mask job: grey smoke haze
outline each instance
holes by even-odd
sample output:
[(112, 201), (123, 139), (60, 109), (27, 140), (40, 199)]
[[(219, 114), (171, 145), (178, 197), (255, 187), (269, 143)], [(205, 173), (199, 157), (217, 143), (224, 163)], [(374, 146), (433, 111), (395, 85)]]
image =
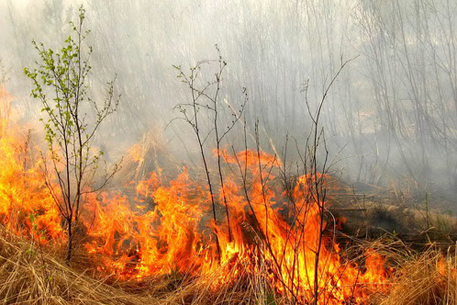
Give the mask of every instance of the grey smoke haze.
[[(329, 148), (345, 180), (387, 186), (394, 180), (400, 187), (416, 180), (422, 190), (439, 188), (448, 199), (454, 198), (457, 181), (457, 2), (450, 0), (338, 0), (331, 1), (291, 0), (183, 0), (139, 1), (99, 0), (72, 1), (58, 0), (0, 0), (0, 57), (3, 66), (2, 75), (7, 75), (6, 88), (25, 105), (26, 115), (33, 118), (39, 114), (37, 103), (29, 98), (30, 83), (21, 72), (25, 66), (31, 66), (38, 57), (30, 41), (34, 39), (54, 48), (59, 46), (70, 30), (68, 22), (75, 19), (78, 6), (83, 3), (87, 11), (87, 27), (92, 30), (89, 43), (94, 46), (92, 90), (97, 97), (103, 94), (102, 86), (116, 74), (118, 89), (122, 96), (121, 109), (103, 131), (105, 144), (113, 150), (123, 150), (149, 132), (151, 137), (159, 130), (165, 134), (166, 144), (175, 151), (181, 151), (183, 159), (193, 152), (193, 137), (186, 127), (177, 123), (164, 128), (177, 114), (172, 107), (189, 99), (189, 92), (176, 77), (177, 73), (172, 65), (181, 65), (184, 70), (202, 60), (217, 59), (216, 43), (228, 64), (223, 83), (223, 98), (235, 106), (242, 101), (242, 88), (246, 86), (249, 97), (246, 113), (251, 128), (257, 118), (261, 122), (264, 150), (282, 149), (287, 133), (303, 145), (309, 129), (309, 119), (304, 98), (315, 106), (320, 101), (325, 87), (344, 61), (355, 58), (342, 72), (324, 104), (322, 125), (325, 129)], [(210, 81), (213, 76), (212, 64), (208, 64), (202, 79)]]

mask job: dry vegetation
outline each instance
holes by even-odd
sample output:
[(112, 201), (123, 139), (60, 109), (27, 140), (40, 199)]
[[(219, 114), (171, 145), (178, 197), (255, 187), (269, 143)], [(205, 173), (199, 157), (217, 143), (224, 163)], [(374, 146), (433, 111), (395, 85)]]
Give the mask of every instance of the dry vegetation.
[(88, 265), (81, 256), (75, 259), (74, 266), (79, 266), (78, 270), (68, 266), (58, 256), (63, 253), (56, 249), (52, 250), (37, 247), (34, 243), (18, 237), (1, 228), (0, 233), (0, 286), (0, 299), (3, 304), (154, 304), (154, 299), (128, 293), (116, 283), (109, 285), (105, 282), (109, 279), (102, 280), (87, 274), (80, 267)]
[(67, 265), (64, 261), (64, 249), (42, 247), (29, 240), (17, 236), (0, 227), (0, 301), (4, 304), (155, 304), (274, 304), (275, 297), (271, 291), (266, 290), (265, 280), (261, 274), (257, 277), (241, 276), (237, 282), (219, 287), (216, 293), (210, 289), (212, 281), (221, 275), (214, 272), (214, 278), (209, 277), (197, 279), (183, 274), (174, 273), (158, 278), (151, 278), (138, 281), (117, 281), (114, 275), (102, 277), (95, 273), (86, 256), (81, 252), (76, 253), (71, 266)]
[[(306, 152), (311, 155), (310, 160), (304, 161), (305, 175), (293, 178), (293, 183), (275, 155), (264, 154), (260, 149), (258, 125), (254, 134), (256, 150), (248, 150), (246, 127), (244, 123), (245, 151), (231, 155), (222, 151), (221, 140), (241, 118), (243, 107), (231, 114), (234, 119), (226, 132), (218, 136), (218, 98), (222, 71), (226, 64), (219, 53), (219, 71), (216, 75), (214, 96), (194, 84), (196, 67), (188, 79), (179, 67), (180, 76), (192, 91), (193, 103), (177, 105), (187, 122), (195, 129), (205, 171), (193, 168), (196, 174), (189, 177), (165, 149), (166, 139), (156, 130), (151, 131), (129, 150), (116, 185), (139, 183), (123, 195), (104, 197), (93, 192), (91, 209), (81, 225), (60, 210), (61, 217), (50, 219), (58, 232), (47, 240), (35, 240), (46, 235), (49, 223), (33, 220), (37, 211), (53, 210), (46, 206), (40, 206), (25, 193), (31, 189), (26, 165), (13, 162), (17, 168), (4, 178), (5, 194), (20, 193), (15, 202), (6, 196), (4, 214), (0, 220), (7, 228), (0, 226), (0, 300), (5, 304), (215, 304), (225, 305), (246, 304), (266, 305), (319, 304), (377, 304), (382, 305), (455, 304), (457, 300), (457, 249), (452, 236), (457, 230), (457, 223), (454, 217), (433, 212), (428, 209), (413, 209), (404, 205), (405, 197), (394, 189), (395, 200), (384, 202), (354, 196), (350, 205), (360, 208), (355, 215), (349, 215), (345, 229), (347, 234), (337, 231), (333, 216), (327, 209), (326, 200), (342, 201), (338, 195), (327, 197), (327, 163), (328, 151), (324, 140), (325, 163), (321, 170), (317, 161), (318, 146), (322, 145), (319, 120), (321, 107), (332, 84), (347, 62), (343, 63), (326, 90), (316, 114), (309, 113), (314, 125), (310, 137), (311, 143)], [(210, 176), (204, 143), (197, 121), (200, 109), (210, 109), (214, 124), (217, 167), (216, 178)], [(76, 240), (71, 260), (63, 244), (62, 219), (80, 225), (80, 240)], [(210, 200), (214, 220), (207, 225), (215, 239), (211, 247), (211, 238), (204, 245), (204, 234), (198, 238), (202, 207), (209, 206)], [(161, 167), (182, 175), (168, 186), (154, 174), (149, 181), (140, 181), (152, 171), (160, 172)], [(210, 194), (193, 181), (202, 171), (205, 175)], [(228, 169), (240, 169), (241, 183), (230, 177)], [(275, 175), (282, 170), (284, 188), (278, 191)], [(15, 227), (20, 227), (19, 220), (29, 226), (21, 234), (13, 234)], [(23, 174), (16, 192), (11, 186), (18, 173)], [(370, 265), (369, 254), (372, 250), (381, 259)], [(178, 245), (168, 258), (158, 262), (174, 244)], [(252, 181), (248, 181), (248, 155), (252, 155), (250, 173)], [(350, 242), (334, 243), (337, 234)], [(414, 241), (406, 240), (401, 234), (420, 237)], [(378, 271), (372, 282), (367, 275), (373, 270)], [(28, 197), (30, 206), (18, 215)], [(208, 105), (196, 100), (203, 95), (208, 99)], [(159, 222), (170, 225), (168, 230), (155, 225)], [(276, 202), (289, 204), (283, 209), (276, 207)], [(209, 262), (207, 272), (196, 272)], [(7, 143), (9, 134), (5, 132), (0, 139)], [(147, 218), (151, 210), (156, 212), (155, 217)], [(78, 190), (77, 207), (83, 190)], [(137, 210), (128, 210), (134, 201)], [(278, 200), (279, 193), (289, 197)], [(249, 182), (255, 186), (250, 194)], [(146, 185), (143, 194), (137, 190)], [(130, 272), (128, 277), (117, 272)], [(233, 229), (238, 231), (238, 236), (231, 234)], [(252, 213), (245, 213), (249, 205)], [(314, 266), (305, 265), (314, 260)], [(36, 175), (38, 183), (43, 177)], [(36, 188), (43, 191), (43, 184)], [(391, 272), (384, 273), (384, 266)], [(73, 241), (69, 237), (69, 249)]]
[[(101, 277), (95, 273), (86, 256), (80, 252), (76, 254), (71, 267), (64, 263), (64, 249), (53, 248), (38, 246), (32, 241), (17, 237), (1, 227), (0, 232), (0, 293), (0, 300), (4, 304), (171, 304), (289, 304), (269, 289), (263, 274), (239, 276), (236, 282), (221, 286), (215, 292), (211, 287), (211, 282), (221, 276), (215, 272), (213, 277), (197, 278), (177, 273), (172, 273), (165, 276), (134, 281), (118, 281), (112, 276)], [(426, 305), (438, 304), (447, 305), (454, 304), (457, 297), (457, 264), (454, 247), (445, 252), (431, 249), (422, 253), (412, 252), (403, 243), (377, 240), (369, 245), (387, 257), (387, 263), (396, 267), (389, 294), (372, 299), (373, 304), (388, 305)]]
[(423, 253), (406, 255), (396, 255), (397, 263), (399, 267), (394, 276), (392, 283), (392, 288), (388, 296), (379, 303), (383, 305), (411, 305), (420, 304), (425, 305), (440, 304), (445, 305), (455, 304), (457, 295), (456, 258), (455, 253), (450, 253), (444, 254), (439, 251), (433, 250), (429, 250)]

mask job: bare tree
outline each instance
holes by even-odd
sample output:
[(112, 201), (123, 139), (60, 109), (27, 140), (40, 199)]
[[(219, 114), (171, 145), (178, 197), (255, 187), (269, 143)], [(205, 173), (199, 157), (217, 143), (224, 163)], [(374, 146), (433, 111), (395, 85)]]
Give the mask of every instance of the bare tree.
[[(217, 170), (227, 222), (229, 236), (229, 240), (232, 241), (232, 231), (230, 221), (230, 216), (224, 184), (224, 176), (222, 168), (221, 155), (221, 146), (225, 138), (236, 125), (240, 119), (247, 101), (247, 96), (244, 89), (244, 99), (239, 109), (235, 109), (232, 104), (222, 98), (221, 93), (222, 78), (224, 70), (227, 65), (223, 58), (217, 45), (215, 45), (219, 59), (212, 61), (206, 61), (200, 62), (194, 67), (190, 68), (190, 74), (183, 73), (181, 66), (174, 66), (178, 71), (178, 77), (187, 85), (191, 92), (191, 103), (179, 103), (175, 108), (183, 115), (177, 119), (183, 120), (192, 127), (194, 133), (197, 139), (211, 198), (213, 220), (217, 223), (215, 191), (215, 184), (211, 175), (206, 145), (207, 139), (215, 139), (209, 143), (212, 143), (216, 149)], [(217, 69), (214, 75), (214, 80), (201, 84), (199, 83), (201, 75), (202, 65), (213, 63), (214, 61), (217, 65)], [(201, 120), (205, 120), (201, 111), (206, 111), (207, 117), (210, 121), (210, 127), (208, 131), (203, 129)], [(222, 120), (221, 115), (227, 116), (227, 112), (221, 109), (224, 104), (230, 118), (225, 128), (220, 126)], [(218, 243), (218, 251), (220, 251)]]

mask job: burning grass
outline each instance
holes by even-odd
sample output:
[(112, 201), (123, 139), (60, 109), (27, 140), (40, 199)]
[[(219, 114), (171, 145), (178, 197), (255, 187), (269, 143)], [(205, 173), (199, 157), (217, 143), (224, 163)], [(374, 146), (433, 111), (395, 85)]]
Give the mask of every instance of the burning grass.
[(62, 260), (58, 259), (59, 255), (48, 248), (44, 249), (34, 243), (14, 235), (3, 227), (0, 230), (0, 299), (3, 304), (133, 304), (159, 304), (152, 297), (144, 297), (127, 292), (121, 288), (105, 283), (109, 279), (99, 280), (79, 269), (77, 270), (66, 265)]
[[(185, 168), (175, 179), (165, 179), (160, 170), (150, 174), (147, 180), (133, 181), (118, 190), (86, 194), (79, 224), (75, 229), (78, 238), (77, 243), (85, 263), (73, 262), (74, 266), (87, 266), (76, 272), (55, 259), (56, 255), (50, 254), (47, 249), (61, 249), (66, 242), (65, 221), (52, 199), (60, 194), (50, 194), (52, 179), (43, 179), (43, 159), (38, 156), (38, 149), (30, 145), (29, 137), (19, 137), (21, 129), (9, 119), (10, 106), (4, 111), (0, 139), (0, 153), (6, 157), (0, 160), (0, 221), (9, 231), (33, 241), (39, 248), (19, 240), (16, 246), (11, 236), (6, 233), (2, 268), (5, 272), (4, 298), (7, 302), (62, 303), (121, 302), (136, 302), (137, 296), (115, 290), (119, 283), (131, 285), (132, 289), (140, 289), (160, 298), (160, 303), (213, 304), (267, 303), (300, 304), (365, 304), (370, 302), (373, 292), (385, 291), (388, 273), (385, 269), (383, 258), (373, 251), (368, 251), (357, 259), (348, 259), (335, 240), (335, 222), (326, 209), (326, 201), (315, 192), (316, 181), (323, 182), (327, 176), (315, 173), (299, 177), (287, 192), (277, 177), (282, 163), (277, 157), (258, 150), (246, 150), (230, 154), (225, 151), (216, 152), (224, 161), (224, 185), (209, 193), (208, 186), (191, 177)], [(211, 218), (211, 194), (214, 198), (220, 214), (224, 215), (221, 202), (225, 202), (230, 219), (219, 216), (217, 221)]]
[(76, 256), (72, 266), (67, 266), (61, 258), (64, 253), (57, 248), (51, 248), (37, 244), (13, 234), (4, 228), (0, 228), (0, 235), (0, 298), (4, 304), (160, 304), (281, 304), (291, 304), (273, 292), (264, 273), (252, 274), (246, 266), (240, 266), (232, 269), (236, 273), (236, 280), (220, 285), (214, 290), (212, 283), (219, 281), (221, 276), (229, 276), (225, 268), (219, 268), (212, 273), (201, 277), (195, 277), (177, 272), (172, 272), (164, 276), (145, 278), (139, 281), (119, 281), (112, 275), (99, 278), (100, 273), (94, 273), (93, 268), (85, 256), (80, 253)]
[(428, 305), (445, 305), (456, 304), (457, 298), (457, 276), (456, 272), (457, 268), (455, 252), (444, 255), (439, 251), (429, 249), (426, 252), (409, 256), (406, 255), (397, 257), (397, 262), (400, 266), (393, 277), (392, 288), (387, 297), (380, 302), (381, 305), (413, 305), (417, 304)]
[[(61, 258), (64, 254), (59, 248), (40, 245), (27, 239), (21, 238), (1, 226), (0, 232), (0, 300), (5, 304), (169, 304), (222, 304), (269, 304), (294, 304), (289, 300), (284, 299), (272, 289), (264, 272), (251, 273), (246, 265), (230, 269), (237, 273), (236, 281), (219, 285), (216, 290), (212, 289), (212, 283), (217, 282), (221, 276), (227, 276), (225, 268), (218, 268), (213, 273), (197, 277), (175, 271), (162, 276), (144, 278), (140, 280), (119, 281), (115, 277), (94, 272), (92, 263), (83, 252), (78, 251), (72, 266), (67, 266)], [(449, 252), (447, 256), (437, 251), (430, 250), (422, 254), (412, 253), (408, 251), (393, 251), (394, 245), (380, 247), (376, 242), (371, 247), (376, 247), (399, 267), (393, 275), (389, 293), (373, 295), (368, 304), (395, 305), (432, 304), (455, 304), (457, 292), (456, 263), (455, 255)]]
[[(435, 273), (433, 267), (417, 270), (424, 258), (401, 262), (397, 272), (398, 284), (392, 284), (385, 258), (369, 246), (357, 250), (356, 256), (336, 242), (336, 223), (327, 209), (327, 202), (315, 193), (316, 181), (325, 182), (326, 175), (310, 173), (297, 178), (287, 190), (278, 178), (281, 164), (277, 157), (258, 150), (246, 150), (229, 154), (225, 151), (215, 152), (223, 158), (224, 185), (214, 191), (218, 212), (218, 222), (211, 218), (211, 195), (206, 185), (193, 177), (185, 169), (174, 179), (166, 179), (160, 170), (154, 171), (144, 180), (135, 180), (115, 190), (86, 194), (79, 225), (74, 229), (78, 236), (76, 254), (70, 266), (62, 262), (66, 236), (64, 222), (53, 200), (40, 170), (43, 160), (37, 156), (37, 149), (31, 146), (27, 134), (22, 137), (17, 125), (5, 119), (0, 126), (0, 153), (5, 157), (0, 160), (0, 276), (0, 298), (7, 304), (226, 304), (362, 304), (416, 304), (411, 295), (412, 303), (399, 303), (395, 296), (401, 296), (402, 285), (412, 294), (420, 294), (418, 290), (409, 289), (407, 284), (429, 284), (419, 291), (441, 296), (442, 302), (452, 302), (451, 291), (455, 290), (455, 272), (448, 268), (450, 260), (437, 260)], [(10, 108), (1, 114), (8, 119)], [(230, 221), (222, 216), (229, 211)], [(431, 300), (423, 295), (416, 300)], [(415, 276), (406, 277), (402, 270)]]

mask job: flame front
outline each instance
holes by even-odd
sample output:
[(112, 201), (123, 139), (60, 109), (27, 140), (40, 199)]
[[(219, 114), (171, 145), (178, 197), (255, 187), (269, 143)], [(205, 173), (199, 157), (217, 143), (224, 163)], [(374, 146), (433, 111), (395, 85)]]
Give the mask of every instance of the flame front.
[[(207, 283), (215, 290), (220, 285), (229, 283), (246, 274), (263, 274), (278, 293), (299, 296), (298, 303), (310, 303), (316, 295), (316, 282), (319, 301), (328, 304), (363, 303), (368, 300), (372, 288), (384, 289), (387, 283), (383, 260), (375, 251), (368, 251), (363, 269), (355, 263), (343, 262), (340, 256), (340, 251), (331, 234), (323, 232), (322, 228), (328, 225), (325, 220), (321, 225), (320, 205), (313, 201), (315, 196), (310, 194), (311, 182), (315, 179), (310, 175), (300, 177), (289, 195), (282, 191), (274, 175), (281, 163), (273, 156), (265, 153), (248, 150), (232, 156), (222, 152), (226, 165), (236, 165), (245, 175), (228, 174), (225, 178), (224, 190), (220, 189), (216, 201), (222, 204), (225, 195), (230, 217), (230, 224), (222, 216), (216, 224), (211, 217), (211, 197), (204, 181), (200, 182), (190, 178), (186, 169), (174, 180), (164, 183), (160, 173), (152, 173), (147, 181), (140, 181), (136, 186), (136, 196), (133, 204), (123, 195), (110, 196), (106, 193), (98, 199), (95, 195), (88, 198), (86, 219), (96, 219), (86, 225), (93, 240), (86, 245), (88, 252), (107, 255), (103, 269), (130, 278), (139, 278), (164, 275), (176, 271), (204, 277), (218, 273), (217, 279)], [(233, 234), (229, 235), (228, 224)]]
[(23, 235), (28, 234), (44, 243), (53, 240), (61, 240), (65, 238), (60, 224), (61, 220), (59, 211), (46, 187), (41, 168), (40, 158), (35, 154), (31, 153), (30, 141), (27, 129), (19, 128), (15, 122), (15, 114), (11, 106), (12, 97), (8, 94), (4, 88), (0, 88), (0, 156), (0, 211), (0, 222), (17, 234)]
[[(370, 292), (387, 288), (387, 275), (382, 258), (375, 251), (367, 251), (364, 266), (343, 259), (331, 230), (326, 230), (334, 223), (325, 217), (326, 203), (313, 190), (316, 180), (325, 181), (325, 176), (309, 174), (298, 178), (291, 189), (286, 191), (275, 176), (281, 165), (276, 157), (262, 152), (249, 150), (233, 154), (218, 152), (225, 163), (224, 184), (214, 195), (217, 203), (217, 222), (212, 218), (211, 195), (205, 182), (190, 177), (186, 169), (174, 180), (164, 182), (161, 171), (151, 173), (148, 180), (132, 183), (122, 191), (86, 195), (81, 221), (88, 238), (83, 247), (102, 264), (96, 268), (108, 274), (115, 274), (122, 279), (139, 279), (179, 272), (198, 277), (202, 281), (211, 278), (207, 283), (211, 290), (234, 282), (242, 277), (263, 275), (266, 284), (277, 293), (294, 297), (296, 302), (303, 304), (317, 302), (321, 304), (363, 304), (369, 302)], [(0, 222), (18, 234), (38, 237), (42, 243), (60, 243), (66, 239), (60, 215), (45, 184), (39, 161), (28, 154), (22, 144), (27, 141), (19, 136), (7, 118), (1, 122), (0, 150), (3, 156), (0, 160)], [(225, 217), (223, 205), (226, 201), (230, 222)]]

